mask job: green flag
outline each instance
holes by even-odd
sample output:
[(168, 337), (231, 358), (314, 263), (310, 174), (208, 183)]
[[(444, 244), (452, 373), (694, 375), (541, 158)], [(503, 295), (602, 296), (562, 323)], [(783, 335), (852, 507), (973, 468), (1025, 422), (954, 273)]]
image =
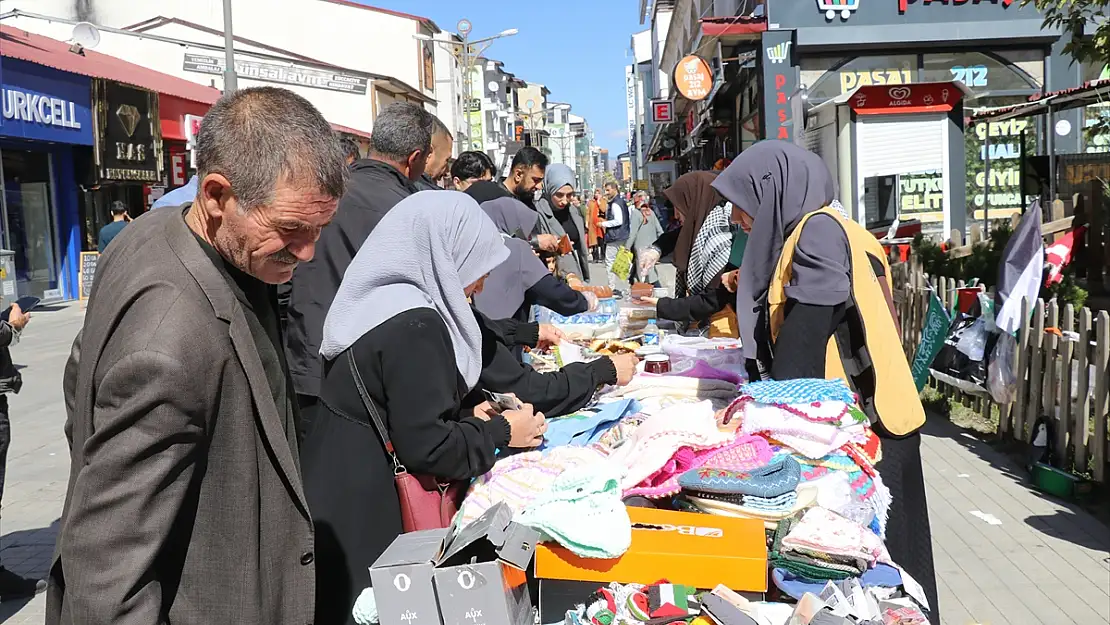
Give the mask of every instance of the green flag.
[(936, 293), (931, 293), (930, 301), (922, 333), (922, 340), (916, 351), (911, 364), (911, 370), (919, 393), (924, 387), (928, 378), (930, 365), (943, 346), (951, 322), (948, 314)]

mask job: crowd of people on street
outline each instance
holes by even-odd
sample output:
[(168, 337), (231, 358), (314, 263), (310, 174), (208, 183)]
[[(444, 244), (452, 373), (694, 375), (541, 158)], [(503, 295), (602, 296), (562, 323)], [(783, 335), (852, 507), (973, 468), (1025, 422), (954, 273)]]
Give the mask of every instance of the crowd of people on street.
[[(713, 172), (687, 172), (656, 200), (646, 191), (627, 197), (615, 183), (583, 190), (573, 170), (532, 147), (521, 148), (503, 173), (484, 152), (453, 153), (452, 132), (419, 104), (394, 103), (378, 113), (365, 158), (356, 144), (341, 142), (311, 103), (288, 90), (262, 86), (225, 95), (205, 117), (196, 144), (195, 194), (176, 205), (152, 211), (107, 234), (85, 318), (63, 376), (72, 469), (47, 588), (47, 625), (102, 623), (354, 623), (350, 607), (369, 580), (367, 568), (404, 529), (394, 478), (401, 472), (433, 477), (441, 483), (479, 478), (504, 451), (534, 449), (542, 443), (548, 419), (586, 407), (600, 386), (629, 384), (639, 365), (636, 354), (614, 355), (540, 374), (521, 360), (522, 350), (555, 345), (564, 338), (558, 328), (529, 321), (533, 305), (567, 316), (596, 309), (599, 299), (581, 286), (591, 283), (591, 263), (605, 265), (608, 285), (618, 296), (639, 281), (662, 287), (656, 263), (669, 258), (678, 275), (669, 297), (640, 296), (663, 319), (742, 341), (750, 379), (851, 377), (826, 368), (826, 355), (839, 354), (853, 376), (901, 348), (886, 333), (895, 323), (857, 261), (871, 250), (834, 211), (836, 186), (821, 159), (789, 143), (762, 141)], [(888, 535), (891, 555), (936, 598), (916, 421), (893, 406), (882, 376), (860, 398), (885, 447), (879, 468), (895, 495)], [(8, 344), (28, 320), (15, 309), (0, 327), (0, 394)], [(7, 445), (6, 405), (0, 402), (0, 462)], [(628, 252), (634, 259), (629, 277), (618, 276), (613, 267)], [(494, 401), (489, 393), (515, 396), (514, 409)], [(27, 579), (31, 595), (43, 584)]]

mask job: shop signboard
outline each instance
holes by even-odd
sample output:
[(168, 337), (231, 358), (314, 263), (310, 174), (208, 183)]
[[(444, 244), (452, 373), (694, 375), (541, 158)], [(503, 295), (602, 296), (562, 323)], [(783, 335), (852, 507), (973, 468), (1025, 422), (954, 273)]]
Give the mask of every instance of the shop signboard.
[(793, 31), (774, 30), (762, 33), (762, 59), (764, 92), (765, 132), (764, 138), (793, 141), (793, 126), (791, 104), (791, 97), (799, 88), (797, 69), (792, 61)]
[(924, 24), (966, 22), (995, 22), (1001, 20), (1027, 19), (1041, 21), (1041, 17), (1032, 4), (1025, 6), (1019, 0), (815, 0), (767, 0), (768, 23), (782, 29), (817, 27), (842, 28), (856, 26), (878, 26), (894, 24)]
[(84, 145), (93, 145), (93, 127), (91, 109), (90, 78), (58, 71), (51, 68), (4, 56), (0, 62), (0, 101), (3, 110), (0, 119), (0, 136), (32, 140)]
[(707, 61), (696, 55), (688, 55), (679, 62), (673, 73), (677, 89), (682, 96), (692, 101), (700, 101), (708, 98), (713, 89), (714, 79), (714, 74)]
[(161, 181), (163, 163), (161, 129), (158, 111), (158, 93), (99, 79), (93, 82), (97, 112), (96, 121), (97, 127), (96, 144), (94, 152), (99, 178), (104, 181), (142, 182), (151, 183)]
[(466, 113), (469, 117), (470, 131), (470, 145), (469, 150), (480, 151), (484, 151), (484, 137), (482, 113), (479, 111)]
[(651, 101), (652, 119), (653, 123), (659, 124), (662, 123), (669, 123), (674, 121), (674, 100), (654, 99)]
[[(301, 86), (318, 89), (365, 95), (368, 87), (368, 77), (339, 70), (324, 70), (312, 68), (259, 62), (240, 59), (235, 59), (235, 70), (240, 78), (272, 83)], [(184, 71), (214, 75), (224, 74), (225, 63), (222, 58), (210, 56), (186, 53), (183, 60)]]

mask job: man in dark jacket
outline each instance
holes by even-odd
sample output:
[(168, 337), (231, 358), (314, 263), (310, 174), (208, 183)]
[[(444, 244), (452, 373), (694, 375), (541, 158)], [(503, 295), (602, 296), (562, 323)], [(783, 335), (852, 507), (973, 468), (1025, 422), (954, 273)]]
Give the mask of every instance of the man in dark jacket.
[[(18, 304), (12, 304), (7, 322), (0, 320), (0, 498), (2, 498), (5, 479), (7, 454), (11, 440), (9, 410), (7, 393), (18, 393), (22, 385), (21, 375), (12, 362), (9, 350), (10, 345), (18, 341), (20, 334), (30, 318), (30, 314), (22, 312)], [(0, 601), (5, 601), (29, 598), (45, 590), (47, 585), (45, 581), (21, 577), (0, 564)]]
[(454, 141), (450, 130), (439, 118), (433, 117), (435, 127), (431, 141), (431, 147), (424, 173), (413, 183), (417, 190), (443, 190), (437, 182), (447, 174), (452, 153)]
[[(313, 260), (298, 266), (293, 276), (287, 324), (287, 354), (292, 381), (302, 408), (312, 407), (318, 396), (324, 361), (319, 355), (325, 318), (348, 266), (363, 243), (383, 216), (403, 199), (417, 191), (413, 184), (425, 171), (435, 125), (435, 117), (418, 105), (397, 102), (383, 110), (376, 119), (372, 133), (369, 158), (353, 162), (346, 192), (341, 199), (336, 217), (321, 233)], [(302, 409), (302, 422), (306, 428), (313, 411)]]

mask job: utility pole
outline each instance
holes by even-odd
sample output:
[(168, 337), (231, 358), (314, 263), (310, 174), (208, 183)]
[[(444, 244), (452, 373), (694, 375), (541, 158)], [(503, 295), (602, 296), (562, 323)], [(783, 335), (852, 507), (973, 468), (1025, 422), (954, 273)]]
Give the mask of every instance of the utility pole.
[(232, 0), (223, 0), (224, 37), (225, 47), (224, 93), (229, 94), (234, 93), (237, 89), (237, 77), (234, 62), (234, 40), (232, 22)]
[(471, 102), (473, 95), (472, 79), (473, 75), (473, 61), (469, 41), (469, 35), (472, 30), (472, 24), (465, 18), (457, 22), (457, 30), (463, 39), (460, 51), (461, 63), (463, 67), (464, 75), (463, 85), (464, 91), (464, 101), (463, 108), (466, 119), (467, 143), (468, 150), (473, 149)]

